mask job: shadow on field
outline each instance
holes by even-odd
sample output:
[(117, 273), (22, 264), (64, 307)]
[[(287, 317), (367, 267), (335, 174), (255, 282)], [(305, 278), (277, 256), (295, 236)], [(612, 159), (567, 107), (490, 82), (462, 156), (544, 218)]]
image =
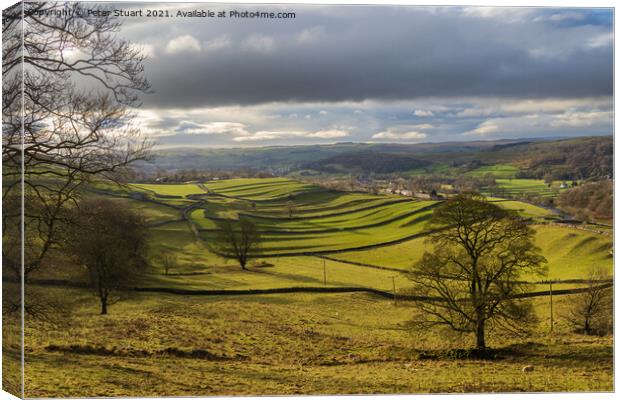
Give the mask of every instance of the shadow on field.
[(594, 349), (590, 346), (580, 346), (580, 343), (570, 343), (573, 345), (566, 348), (565, 344), (549, 345), (541, 343), (529, 342), (525, 342), (497, 348), (477, 349), (472, 349), (422, 350), (417, 353), (419, 360), (513, 360), (525, 358), (539, 357), (549, 361), (556, 361), (563, 364), (567, 362), (582, 363), (605, 359), (610, 359), (613, 355), (613, 348), (610, 346), (602, 346), (598, 349)]

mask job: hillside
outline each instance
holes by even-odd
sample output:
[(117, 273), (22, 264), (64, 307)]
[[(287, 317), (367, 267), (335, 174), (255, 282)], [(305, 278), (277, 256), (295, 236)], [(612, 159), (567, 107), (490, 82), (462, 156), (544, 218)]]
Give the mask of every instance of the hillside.
[(547, 178), (557, 180), (576, 180), (607, 177), (612, 175), (613, 142), (610, 136), (553, 140), (533, 140), (529, 139), (409, 144), (393, 144), (341, 143), (330, 145), (289, 146), (219, 149), (196, 149), (178, 148), (157, 150), (149, 163), (142, 163), (140, 168), (148, 174), (155, 174), (159, 171), (200, 170), (230, 170), (253, 169), (271, 173), (280, 176), (299, 170), (312, 170), (323, 173), (404, 173), (415, 170), (437, 173), (449, 173), (460, 174), (476, 168), (501, 164), (516, 168), (515, 177), (540, 179)]
[[(575, 390), (612, 390), (612, 336), (585, 338), (574, 333), (557, 317), (571, 296), (553, 296), (556, 319), (554, 335), (549, 335), (549, 297), (531, 298), (538, 321), (526, 338), (500, 333), (490, 336), (489, 345), (500, 350), (501, 357), (494, 360), (456, 359), (445, 351), (467, 343), (434, 329), (415, 334), (410, 324), (416, 308), (406, 297), (411, 293), (410, 268), (429, 247), (427, 219), (441, 200), (422, 200), (400, 196), (331, 190), (287, 178), (218, 179), (186, 184), (133, 184), (122, 187), (98, 183), (96, 193), (143, 214), (148, 223), (150, 265), (141, 280), (138, 292), (118, 292), (123, 300), (111, 305), (109, 316), (97, 315), (96, 297), (79, 285), (45, 285), (45, 290), (67, 299), (75, 317), (62, 329), (31, 329), (27, 370), (39, 378), (30, 390), (35, 395), (135, 395), (274, 394), (272, 382), (278, 382), (278, 394), (373, 392), (409, 393), (457, 390), (567, 390), (566, 375)], [(550, 223), (551, 211), (518, 201), (488, 198), (500, 206), (515, 210), (534, 224), (536, 242), (549, 262), (547, 276), (524, 275), (530, 291), (548, 293), (550, 285), (542, 280), (554, 279), (553, 290), (579, 290), (593, 265), (613, 271), (612, 238), (607, 233)], [(218, 254), (218, 232), (225, 220), (236, 227), (240, 216), (252, 220), (263, 234), (259, 250), (244, 271), (237, 262)], [(61, 265), (62, 276), (40, 276), (36, 278), (63, 279), (75, 275), (75, 265)], [(537, 371), (528, 382), (523, 380), (522, 365), (535, 364)], [(111, 379), (93, 380), (94, 374), (102, 374), (102, 364), (114, 372)], [(58, 385), (69, 374), (80, 390)], [(162, 253), (174, 258), (169, 271), (160, 262)], [(68, 365), (72, 365), (55, 374), (51, 365)], [(179, 365), (184, 365), (184, 374), (178, 378)], [(394, 391), (392, 381), (404, 382)]]

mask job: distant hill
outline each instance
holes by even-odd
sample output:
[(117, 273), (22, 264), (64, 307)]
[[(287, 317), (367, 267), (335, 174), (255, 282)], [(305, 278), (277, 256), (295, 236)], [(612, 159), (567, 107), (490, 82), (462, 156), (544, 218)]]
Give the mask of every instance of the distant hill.
[(390, 173), (410, 170), (429, 166), (433, 163), (427, 160), (422, 160), (418, 159), (413, 155), (405, 153), (390, 153), (388, 158), (384, 152), (362, 151), (355, 151), (343, 153), (303, 165), (302, 168), (324, 172), (341, 173), (345, 172), (382, 173)]
[(551, 175), (556, 179), (582, 179), (611, 176), (613, 169), (613, 139), (610, 135), (557, 140), (545, 139), (525, 139), (409, 144), (397, 144), (341, 143), (329, 145), (279, 146), (269, 147), (218, 149), (175, 148), (155, 151), (153, 161), (141, 164), (146, 173), (160, 170), (173, 171), (194, 169), (201, 170), (236, 170), (245, 168), (267, 171), (281, 175), (298, 170), (313, 170), (325, 173), (351, 172), (356, 173), (385, 173), (402, 172), (432, 165), (455, 166), (509, 164), (519, 167), (519, 177), (540, 179)]

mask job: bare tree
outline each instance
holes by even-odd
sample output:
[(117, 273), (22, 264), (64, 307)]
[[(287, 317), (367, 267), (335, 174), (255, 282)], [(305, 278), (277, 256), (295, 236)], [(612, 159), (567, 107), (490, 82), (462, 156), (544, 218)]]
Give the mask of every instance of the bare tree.
[(141, 269), (146, 265), (147, 240), (147, 230), (143, 218), (129, 209), (119, 207), (112, 201), (104, 199), (85, 199), (80, 203), (76, 219), (77, 223), (72, 231), (69, 244), (76, 261), (85, 267), (91, 287), (100, 301), (101, 307), (101, 314), (107, 314), (109, 305), (118, 301), (119, 297), (114, 294), (117, 291), (129, 288), (139, 279)]
[[(32, 2), (23, 3), (3, 14), (3, 202), (21, 196), (22, 185), (25, 199), (24, 230), (26, 253), (23, 261), (9, 250), (20, 243), (14, 244), (21, 208), (3, 214), (3, 260), (3, 265), (17, 277), (23, 273), (26, 279), (44, 265), (50, 252), (59, 249), (67, 229), (72, 225), (74, 214), (69, 211), (79, 203), (81, 190), (93, 179), (115, 179), (134, 161), (147, 158), (150, 145), (132, 124), (135, 108), (139, 106), (138, 94), (149, 90), (149, 85), (143, 74), (143, 57), (139, 49), (116, 36), (121, 22), (112, 16), (91, 17), (85, 10), (102, 10), (108, 6), (76, 3)], [(21, 24), (22, 8), (25, 19)]]
[(610, 286), (611, 278), (604, 268), (600, 267), (590, 269), (589, 276), (588, 291), (582, 293), (570, 295), (565, 305), (565, 310), (562, 316), (565, 321), (578, 332), (584, 333), (588, 335), (595, 334), (601, 334), (607, 331), (612, 324), (613, 314), (613, 287)]
[(233, 258), (238, 262), (242, 269), (247, 270), (246, 266), (249, 260), (257, 255), (260, 243), (261, 236), (254, 222), (246, 218), (240, 218), (239, 222), (236, 227), (228, 221), (222, 224), (217, 243), (220, 252), (229, 258)]
[(162, 265), (164, 269), (164, 275), (168, 275), (171, 268), (177, 264), (177, 258), (174, 254), (165, 253), (160, 256), (160, 260)]
[(435, 210), (431, 219), (431, 225), (438, 229), (428, 240), (435, 246), (433, 252), (425, 252), (422, 258), (414, 267), (411, 276), (415, 286), (414, 293), (434, 299), (418, 302), (420, 314), (415, 323), (423, 329), (439, 326), (447, 327), (458, 332), (475, 334), (477, 349), (486, 348), (486, 328), (500, 327), (514, 331), (519, 331), (523, 322), (532, 317), (530, 304), (512, 299), (515, 294), (525, 291), (520, 276), (525, 273), (543, 273), (546, 260), (538, 254), (538, 250), (533, 244), (534, 231), (514, 214), (486, 201), (478, 194), (463, 194), (450, 199)]

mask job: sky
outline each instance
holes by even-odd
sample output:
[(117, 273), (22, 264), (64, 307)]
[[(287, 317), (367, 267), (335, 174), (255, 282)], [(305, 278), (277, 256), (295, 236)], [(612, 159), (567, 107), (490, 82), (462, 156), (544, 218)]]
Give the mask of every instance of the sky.
[(588, 135), (609, 135), (613, 133), (613, 13), (611, 9), (470, 7), (355, 6), (161, 4), (127, 4), (127, 9), (210, 10), (248, 10), (296, 12), (296, 19), (125, 18), (119, 36), (134, 43), (148, 56), (144, 69), (154, 91), (144, 96), (136, 119), (144, 134), (155, 139), (160, 146), (238, 147), (355, 142), (412, 143), (517, 138), (568, 137)]

